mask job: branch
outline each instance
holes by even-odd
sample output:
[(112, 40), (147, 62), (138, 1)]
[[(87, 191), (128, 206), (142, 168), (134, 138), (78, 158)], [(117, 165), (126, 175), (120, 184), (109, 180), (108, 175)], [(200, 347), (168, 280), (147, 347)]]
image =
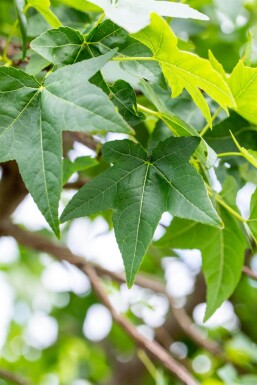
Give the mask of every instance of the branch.
[[(97, 270), (100, 275), (107, 274), (112, 277), (116, 276), (119, 280), (123, 277), (116, 274), (87, 262), (83, 258), (73, 254), (68, 248), (56, 245), (47, 239), (21, 229), (17, 226), (10, 223), (4, 223), (1, 229), (1, 235), (12, 235), (20, 245), (29, 247), (35, 250), (51, 254), (61, 261), (67, 261), (76, 266), (87, 275), (91, 282), (93, 289), (103, 303), (110, 311), (114, 320), (132, 337), (137, 345), (144, 348), (145, 351), (153, 355), (158, 360), (174, 375), (186, 385), (198, 385), (198, 383), (187, 370), (179, 363), (162, 347), (157, 342), (149, 340), (139, 333), (134, 325), (130, 323), (127, 319), (118, 313), (112, 306), (106, 294), (103, 286), (99, 279), (97, 272)], [(154, 287), (162, 290), (158, 283), (156, 283)], [(142, 278), (142, 281), (146, 282), (146, 278)], [(123, 283), (125, 278), (122, 278)]]
[[(77, 266), (79, 269), (84, 270), (89, 266), (93, 267), (99, 276), (108, 277), (119, 283), (125, 283), (126, 281), (125, 274), (113, 272), (91, 262), (87, 262), (84, 258), (74, 254), (66, 247), (60, 246), (43, 237), (24, 230), (15, 225), (9, 223), (5, 225), (3, 230), (9, 235), (13, 236), (18, 243), (38, 251), (45, 252), (55, 256), (61, 261), (67, 261), (72, 264)], [(148, 276), (138, 274), (134, 283), (143, 288), (149, 289), (154, 292), (164, 294), (168, 299), (174, 316), (181, 329), (197, 344), (216, 356), (217, 356), (223, 361), (227, 361), (223, 352), (217, 343), (209, 339), (196, 327), (191, 319), (183, 308), (175, 308), (173, 298), (168, 294), (164, 285), (160, 281), (154, 280)]]
[(0, 369), (0, 378), (4, 379), (5, 380), (10, 381), (18, 385), (31, 385), (31, 383), (30, 382), (19, 375), (14, 373), (12, 373), (6, 370), (2, 369)]
[(250, 278), (257, 281), (257, 274), (248, 267), (246, 266), (244, 266), (243, 269), (243, 273), (249, 277)]
[(156, 342), (148, 339), (138, 332), (135, 326), (113, 308), (95, 270), (92, 266), (87, 266), (84, 271), (89, 278), (93, 288), (95, 292), (98, 296), (103, 304), (108, 308), (111, 313), (113, 318), (133, 339), (137, 345), (143, 347), (145, 351), (153, 355), (155, 358), (184, 384), (187, 385), (197, 385), (199, 384), (195, 378), (191, 375), (189, 371), (185, 368), (178, 362), (163, 348)]

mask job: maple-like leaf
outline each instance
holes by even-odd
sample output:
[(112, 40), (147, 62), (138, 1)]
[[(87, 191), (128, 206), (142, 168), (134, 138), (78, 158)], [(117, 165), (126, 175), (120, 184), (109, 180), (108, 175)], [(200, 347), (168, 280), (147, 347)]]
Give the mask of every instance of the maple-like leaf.
[(209, 18), (205, 15), (191, 8), (189, 5), (176, 3), (167, 1), (143, 0), (90, 0), (90, 1), (103, 9), (107, 17), (115, 23), (125, 29), (130, 33), (135, 33), (147, 26), (150, 22), (150, 14), (154, 12), (162, 16), (182, 18), (190, 18), (202, 20), (208, 20)]
[[(220, 205), (219, 212), (224, 223), (224, 228), (222, 229), (206, 226), (206, 225), (183, 219), (175, 218), (171, 223), (164, 236), (159, 241), (155, 242), (155, 246), (166, 249), (198, 249), (202, 252), (203, 267), (202, 267), (207, 286), (207, 307), (205, 317), (207, 321), (217, 309), (221, 306), (223, 302), (229, 298), (234, 291), (241, 277), (244, 260), (244, 256), (247, 243), (242, 227), (234, 217)], [(222, 196), (228, 197), (232, 200), (231, 205), (236, 210), (235, 202), (236, 198), (237, 188), (230, 177), (226, 181), (223, 186)]]
[(176, 216), (190, 219), (215, 226), (220, 226), (222, 223), (211, 203), (201, 177), (188, 162), (200, 141), (198, 137), (188, 137), (178, 138), (170, 137), (158, 145), (149, 157), (140, 145), (128, 140), (108, 142), (103, 146), (103, 155), (105, 160), (115, 165), (108, 169), (88, 183), (74, 196), (65, 209), (61, 217), (62, 222), (75, 218), (89, 215), (109, 209), (113, 209), (113, 221), (116, 237), (124, 262), (128, 286), (131, 286), (156, 229), (163, 212), (168, 211)]
[(20, 70), (14, 68), (0, 67), (0, 162), (5, 162), (11, 160), (16, 160), (23, 179), (27, 187), (45, 218), (58, 237), (59, 235), (58, 206), (60, 197), (62, 181), (62, 130), (81, 131), (93, 133), (110, 131), (115, 132), (132, 133), (132, 130), (119, 114), (105, 93), (100, 89), (88, 81), (113, 55), (115, 51), (104, 55), (62, 68), (49, 75), (42, 85), (33, 77)]
[(168, 24), (164, 19), (153, 13), (151, 19), (151, 24), (143, 30), (133, 35), (133, 37), (150, 48), (153, 53), (153, 60), (158, 61), (161, 66), (164, 75), (172, 91), (172, 97), (176, 97), (180, 95), (185, 88), (202, 112), (208, 122), (209, 126), (212, 126), (212, 120), (208, 104), (202, 93), (202, 89), (225, 110), (229, 107), (235, 107), (235, 102), (233, 96), (226, 82), (221, 74), (215, 70), (209, 61), (191, 53), (180, 50), (177, 45), (179, 41)]

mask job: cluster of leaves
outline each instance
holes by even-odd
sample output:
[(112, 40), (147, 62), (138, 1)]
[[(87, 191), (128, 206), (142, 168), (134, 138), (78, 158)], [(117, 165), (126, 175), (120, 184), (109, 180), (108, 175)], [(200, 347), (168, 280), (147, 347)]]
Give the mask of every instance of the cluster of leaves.
[[(17, 7), (23, 44), (23, 57), (26, 53), (27, 39), (27, 12), (33, 6), (53, 28), (43, 33), (30, 43), (35, 64), (30, 64), (23, 70), (7, 65), (0, 67), (0, 111), (1, 117), (0, 162), (16, 159), (24, 182), (55, 234), (59, 237), (58, 207), (62, 188), (62, 143), (61, 134), (63, 130), (81, 131), (92, 134), (121, 133), (129, 135), (129, 140), (107, 142), (103, 147), (103, 159), (113, 165), (84, 186), (69, 203), (61, 217), (62, 221), (113, 209), (113, 223), (117, 240), (124, 260), (128, 285), (132, 285), (143, 258), (147, 251), (163, 212), (168, 211), (175, 217), (165, 236), (156, 246), (175, 248), (200, 248), (203, 256), (203, 270), (208, 288), (206, 320), (232, 294), (239, 280), (244, 260), (244, 251), (247, 246), (247, 235), (240, 222), (246, 222), (253, 237), (256, 237), (256, 193), (253, 197), (250, 219), (246, 221), (238, 214), (231, 186), (227, 193), (224, 186), (230, 183), (237, 192), (235, 181), (223, 176), (224, 182), (222, 196), (212, 191), (209, 168), (214, 165), (217, 157), (232, 156), (230, 149), (237, 147), (240, 155), (253, 166), (257, 166), (255, 148), (247, 149), (241, 147), (245, 139), (237, 136), (242, 130), (232, 126), (230, 134), (231, 119), (240, 114), (244, 119), (238, 118), (241, 125), (256, 124), (256, 69), (245, 65), (241, 58), (229, 76), (210, 51), (208, 60), (181, 49), (178, 39), (167, 22), (155, 13), (159, 9), (161, 14), (205, 19), (203, 15), (184, 5), (152, 1), (146, 8), (143, 2), (121, 1), (117, 4), (101, 1), (93, 1), (106, 12), (107, 19), (87, 27), (85, 32), (64, 26), (49, 8), (49, 1), (39, 2), (32, 0), (23, 6), (18, 0)], [(169, 94), (175, 99), (184, 91), (188, 93), (207, 121), (207, 127), (199, 133), (199, 126), (191, 126), (175, 115), (170, 107)], [(100, 71), (110, 61), (119, 61), (124, 71), (130, 72), (139, 79), (138, 88), (144, 97), (140, 96), (144, 103), (138, 107), (135, 92), (129, 83), (124, 80), (118, 80), (113, 84), (109, 84)], [(137, 143), (137, 136), (133, 140), (133, 135), (139, 132), (144, 116), (138, 109), (164, 122), (166, 139), (162, 141), (163, 130), (157, 125), (152, 135), (157, 143), (155, 148), (153, 141)], [(210, 108), (224, 109), (229, 114), (232, 108), (236, 113), (214, 126)], [(91, 11), (92, 5), (78, 2), (77, 7), (83, 11)], [(228, 138), (221, 151), (218, 134)], [(128, 31), (115, 24), (118, 20)], [(207, 128), (214, 128), (207, 138)], [(44, 77), (44, 68), (50, 68)], [(138, 31), (130, 36), (129, 31)]]

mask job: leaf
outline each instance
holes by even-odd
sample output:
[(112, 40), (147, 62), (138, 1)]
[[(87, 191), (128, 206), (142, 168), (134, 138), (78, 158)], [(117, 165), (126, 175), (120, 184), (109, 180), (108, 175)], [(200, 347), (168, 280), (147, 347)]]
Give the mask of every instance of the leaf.
[[(119, 52), (119, 56), (126, 57), (151, 57), (152, 55), (151, 50), (146, 45), (142, 44), (137, 40), (132, 38), (127, 32), (109, 20), (106, 20), (91, 32), (87, 38), (87, 42), (91, 44), (94, 43), (101, 53), (106, 53), (111, 49), (118, 48)], [(131, 61), (124, 61), (120, 63), (122, 68), (131, 74), (137, 77), (143, 78), (151, 82), (158, 83), (164, 88), (166, 88), (166, 84), (160, 67), (158, 63), (153, 61), (137, 60)]]
[(85, 44), (84, 37), (80, 32), (68, 27), (61, 27), (57, 29), (53, 29), (42, 34), (31, 42), (31, 48), (36, 52), (47, 60), (55, 64), (72, 64), (78, 61), (85, 47), (84, 42)]
[(250, 214), (249, 219), (247, 223), (248, 226), (254, 239), (255, 239), (255, 242), (257, 242), (257, 189), (252, 196), (251, 200), (250, 209)]
[(91, 0), (92, 3), (102, 8), (109, 19), (126, 30), (130, 33), (134, 33), (139, 31), (145, 27), (150, 23), (150, 14), (154, 12), (162, 16), (176, 17), (181, 18), (190, 18), (202, 20), (208, 20), (207, 16), (191, 8), (185, 4), (179, 4), (167, 1), (143, 0)]
[(198, 131), (178, 117), (171, 113), (169, 105), (166, 104), (167, 91), (162, 90), (161, 88), (153, 85), (151, 85), (147, 82), (141, 80), (141, 86), (144, 93), (148, 98), (156, 107), (159, 110), (158, 115), (163, 122), (169, 127), (171, 131), (174, 136), (197, 136), (201, 139), (201, 143), (197, 149), (197, 154), (201, 160), (205, 162), (207, 168), (212, 167), (215, 163), (217, 159), (217, 155), (214, 151), (199, 134)]
[(242, 148), (236, 139), (232, 132), (230, 132), (231, 135), (233, 140), (241, 154), (242, 154), (244, 158), (256, 168), (257, 168), (257, 151), (255, 151), (248, 149), (248, 150), (243, 147)]
[(205, 117), (209, 125), (212, 126), (212, 121), (209, 107), (201, 91), (202, 89), (223, 108), (226, 109), (235, 105), (231, 91), (223, 78), (212, 66), (208, 60), (199, 57), (189, 52), (180, 51), (177, 47), (177, 38), (164, 19), (154, 14), (151, 17), (151, 24), (142, 31), (132, 36), (137, 39), (142, 43), (149, 47), (153, 53), (153, 60), (157, 60), (160, 64), (164, 75), (168, 83), (172, 90), (172, 97), (176, 97), (180, 95), (185, 88), (188, 91), (195, 103), (200, 109)]
[(26, 55), (27, 47), (27, 19), (23, 11), (25, 4), (24, 0), (15, 0), (16, 9), (17, 11), (20, 29), (21, 33), (22, 41), (22, 59), (24, 59)]
[(244, 65), (242, 61), (240, 60), (237, 65), (234, 69), (229, 79), (228, 78), (228, 83), (235, 99), (236, 103), (236, 111), (247, 120), (252, 123), (257, 124), (257, 117), (256, 113), (257, 105), (257, 68), (252, 68)]
[(130, 84), (122, 80), (117, 80), (112, 86), (106, 85), (110, 92), (109, 97), (112, 101), (118, 108), (119, 112), (128, 123), (132, 127), (140, 123), (145, 118), (143, 114), (137, 111), (136, 95), (133, 89)]
[(60, 3), (75, 9), (82, 12), (98, 12), (100, 11), (99, 7), (96, 6), (92, 4), (93, 3), (85, 0), (75, 0), (77, 1), (71, 0), (58, 0), (58, 3)]
[(61, 217), (62, 222), (79, 217), (89, 215), (113, 208), (113, 221), (116, 237), (124, 262), (128, 286), (132, 286), (135, 276), (150, 243), (163, 211), (169, 211), (176, 216), (192, 219), (215, 226), (220, 226), (221, 222), (210, 201), (203, 182), (200, 176), (188, 162), (190, 157), (199, 143), (199, 138), (194, 137), (182, 138), (170, 137), (157, 146), (149, 157), (140, 145), (128, 140), (108, 142), (103, 146), (103, 155), (105, 160), (115, 165), (102, 173), (86, 185), (74, 196), (65, 209)]
[(202, 252), (203, 266), (203, 271), (207, 286), (207, 307), (205, 317), (206, 322), (211, 316), (234, 291), (240, 279), (244, 260), (244, 254), (247, 244), (241, 227), (238, 223), (224, 208), (220, 207), (219, 212), (224, 223), (224, 229), (220, 229), (200, 224), (187, 220), (175, 218), (163, 237), (154, 244), (159, 248), (190, 249), (198, 249)]
[(57, 236), (59, 235), (58, 206), (60, 196), (62, 179), (62, 147), (61, 134), (62, 130), (81, 131), (93, 133), (110, 131), (115, 132), (132, 133), (131, 129), (118, 113), (106, 95), (98, 88), (88, 81), (115, 53), (114, 51), (100, 57), (62, 68), (49, 75), (45, 80), (44, 85), (39, 84), (34, 77), (14, 68), (0, 67), (0, 113), (1, 117), (0, 130), (0, 163), (13, 159), (17, 161), (23, 180), (42, 213)]
[(76, 158), (74, 162), (67, 158), (63, 160), (63, 184), (67, 183), (69, 179), (75, 172), (82, 171), (95, 166), (99, 163), (96, 159), (92, 158), (89, 156), (83, 156), (81, 157)]
[(51, 27), (56, 28), (57, 28), (63, 25), (62, 24), (55, 14), (50, 10), (50, 0), (28, 0), (28, 3), (38, 11), (44, 18), (49, 24)]

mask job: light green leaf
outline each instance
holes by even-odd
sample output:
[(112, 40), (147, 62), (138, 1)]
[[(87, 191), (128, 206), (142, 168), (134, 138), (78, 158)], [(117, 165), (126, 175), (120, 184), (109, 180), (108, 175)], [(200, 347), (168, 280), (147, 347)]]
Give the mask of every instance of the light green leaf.
[(84, 0), (58, 0), (58, 3), (63, 4), (70, 7), (82, 12), (100, 12), (101, 10), (100, 8), (88, 1)]
[(139, 31), (145, 27), (150, 23), (150, 14), (154, 12), (162, 16), (176, 17), (181, 18), (190, 18), (204, 20), (208, 20), (207, 16), (189, 7), (188, 5), (165, 1), (146, 0), (91, 0), (92, 3), (102, 8), (109, 19), (126, 30), (130, 33), (134, 33)]
[(104, 132), (108, 131), (129, 133), (133, 131), (122, 118), (106, 95), (98, 88), (88, 81), (116, 52), (111, 52), (106, 55), (93, 59), (62, 68), (48, 76), (45, 81), (44, 85), (39, 84), (34, 77), (14, 68), (0, 67), (0, 113), (1, 117), (0, 130), (0, 161), (3, 162), (14, 159), (17, 161), (23, 180), (42, 213), (58, 237), (59, 234), (58, 217), (58, 205), (60, 196), (62, 180), (62, 143), (61, 134), (62, 130), (68, 130), (90, 132)]
[(234, 69), (229, 79), (228, 78), (228, 83), (235, 99), (237, 106), (235, 110), (242, 116), (247, 120), (252, 123), (257, 124), (257, 116), (256, 112), (257, 108), (257, 68), (252, 68), (244, 65), (244, 63), (240, 60), (236, 67)]
[(226, 109), (235, 105), (233, 97), (226, 82), (223, 78), (212, 66), (208, 60), (199, 57), (189, 52), (180, 51), (177, 47), (177, 38), (164, 19), (157, 15), (153, 14), (151, 18), (151, 24), (142, 31), (132, 36), (137, 39), (142, 43), (149, 47), (153, 53), (153, 60), (157, 60), (160, 64), (164, 75), (168, 83), (172, 90), (172, 97), (178, 97), (184, 89), (186, 89), (202, 112), (211, 127), (212, 121), (209, 107), (207, 102), (202, 94), (201, 90), (203, 90), (223, 108)]
[(57, 28), (63, 25), (62, 24), (55, 14), (50, 10), (50, 0), (29, 0), (28, 3), (38, 11), (44, 18), (49, 24), (51, 27), (56, 28)]
[(203, 271), (207, 286), (207, 307), (205, 317), (207, 321), (211, 316), (234, 291), (238, 283), (241, 276), (244, 259), (244, 254), (247, 244), (242, 228), (235, 219), (224, 208), (220, 207), (219, 212), (224, 223), (224, 229), (220, 229), (212, 227), (186, 220), (175, 218), (172, 222), (166, 233), (155, 245), (162, 248), (187, 249), (198, 249), (202, 252), (203, 266)]
[(200, 176), (188, 162), (190, 157), (199, 143), (199, 138), (194, 137), (182, 138), (170, 137), (158, 145), (149, 157), (141, 146), (128, 140), (108, 142), (103, 146), (103, 155), (105, 160), (115, 165), (102, 173), (82, 188), (72, 199), (65, 209), (61, 218), (61, 222), (113, 208), (113, 222), (117, 241), (123, 257), (128, 285), (131, 286), (152, 238), (161, 216), (164, 211), (169, 211), (174, 215), (195, 220), (215, 226), (220, 226), (221, 222), (210, 201), (202, 180)]

